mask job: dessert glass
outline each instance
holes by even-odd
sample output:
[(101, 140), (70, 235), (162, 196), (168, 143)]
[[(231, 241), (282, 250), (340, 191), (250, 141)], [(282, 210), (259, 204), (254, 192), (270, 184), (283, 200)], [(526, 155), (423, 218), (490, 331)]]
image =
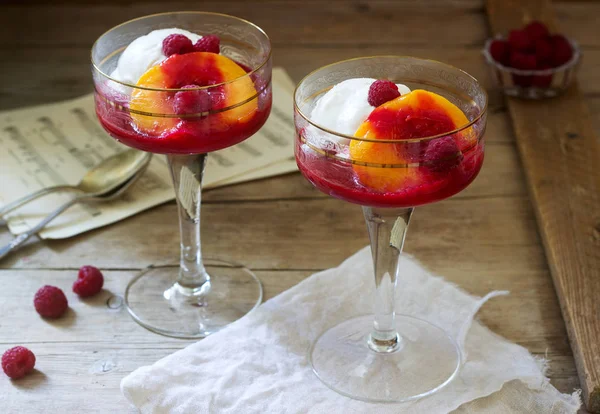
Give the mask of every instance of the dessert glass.
[[(270, 112), (272, 100), (271, 79), (271, 47), (269, 38), (259, 27), (245, 20), (221, 14), (198, 12), (175, 12), (147, 16), (126, 22), (109, 30), (98, 39), (91, 50), (97, 116), (105, 129), (117, 140), (131, 147), (150, 152), (166, 154), (176, 194), (181, 237), (179, 266), (152, 266), (132, 279), (126, 288), (125, 301), (129, 312), (138, 323), (150, 330), (164, 335), (183, 338), (200, 338), (215, 332), (254, 309), (262, 301), (262, 286), (257, 277), (245, 267), (229, 260), (202, 257), (200, 231), (201, 184), (208, 153), (233, 145), (250, 137), (264, 124)], [(202, 35), (218, 35), (221, 42), (221, 54), (243, 65), (247, 73), (235, 79), (215, 85), (200, 86), (194, 91), (218, 100), (220, 107), (203, 112), (178, 115), (158, 104), (170, 101), (178, 91), (190, 91), (190, 89), (147, 88), (126, 83), (110, 77), (122, 52), (133, 40), (154, 30), (174, 27)], [(153, 135), (139, 125), (159, 126), (160, 136)], [(129, 104), (132, 96), (142, 96), (146, 100), (136, 106)], [(252, 91), (251, 95), (236, 94), (240, 85)], [(150, 240), (159, 250), (161, 240)], [(161, 129), (163, 125), (177, 127)]]
[[(375, 284), (374, 314), (352, 318), (323, 332), (311, 347), (309, 356), (314, 372), (330, 388), (348, 397), (371, 402), (401, 402), (422, 397), (440, 390), (456, 376), (461, 365), (461, 353), (456, 341), (441, 328), (425, 320), (395, 313), (395, 293), (400, 257), (413, 208), (449, 197), (461, 191), (475, 179), (482, 165), (484, 154), (483, 138), (486, 122), (487, 94), (477, 80), (461, 70), (439, 62), (410, 57), (380, 56), (347, 60), (323, 67), (306, 76), (299, 84), (295, 92), (296, 160), (301, 172), (315, 187), (332, 196), (362, 206), (370, 238), (374, 266)], [(362, 138), (340, 134), (320, 126), (311, 120), (311, 112), (319, 98), (337, 83), (352, 78), (386, 79), (407, 85), (411, 90), (424, 89), (443, 96), (463, 111), (469, 122), (450, 132), (435, 136), (405, 140)], [(464, 140), (456, 154), (436, 160), (427, 156), (427, 147), (460, 133)], [(410, 159), (404, 164), (383, 164), (377, 161), (387, 152), (408, 154)], [(373, 188), (364, 183), (396, 182), (392, 189)], [(352, 151), (351, 146), (366, 144), (368, 151)], [(423, 368), (433, 363), (438, 369), (433, 373)]]

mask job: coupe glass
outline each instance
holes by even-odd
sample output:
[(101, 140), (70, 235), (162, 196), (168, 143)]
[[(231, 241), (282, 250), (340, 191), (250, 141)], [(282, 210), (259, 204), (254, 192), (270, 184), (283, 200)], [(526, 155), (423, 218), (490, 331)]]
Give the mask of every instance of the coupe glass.
[[(215, 332), (254, 309), (262, 301), (262, 286), (257, 277), (245, 267), (229, 260), (205, 258), (201, 254), (200, 228), (201, 183), (208, 153), (239, 143), (257, 132), (269, 115), (272, 101), (271, 78), (271, 47), (269, 38), (260, 28), (245, 20), (221, 14), (197, 12), (174, 12), (143, 17), (119, 25), (102, 35), (91, 48), (97, 115), (104, 128), (117, 140), (129, 146), (153, 153), (166, 154), (174, 185), (178, 208), (181, 239), (181, 253), (179, 266), (151, 267), (134, 278), (126, 288), (125, 299), (128, 310), (137, 322), (152, 331), (169, 336), (184, 338), (203, 337)], [(179, 84), (177, 89), (141, 87), (114, 79), (111, 75), (123, 50), (135, 39), (154, 30), (167, 28), (181, 28), (200, 35), (215, 34), (221, 39), (221, 54), (241, 64), (247, 73), (233, 80), (218, 84), (199, 85), (193, 92), (210, 99), (211, 105), (197, 113), (175, 114), (172, 105), (166, 105), (178, 91), (191, 91)], [(150, 240), (159, 250), (161, 240)]]
[[(452, 196), (467, 187), (477, 175), (483, 162), (487, 99), (486, 92), (473, 77), (458, 69), (439, 62), (410, 57), (383, 56), (347, 60), (318, 69), (307, 76), (299, 83), (295, 92), (296, 160), (301, 172), (315, 187), (332, 196), (362, 206), (371, 243), (375, 280), (374, 314), (350, 319), (322, 333), (312, 346), (309, 356), (314, 372), (327, 386), (348, 397), (371, 402), (402, 402), (432, 394), (447, 385), (458, 373), (461, 363), (461, 353), (455, 341), (440, 327), (419, 318), (395, 313), (395, 293), (400, 257), (413, 208)], [(317, 100), (334, 85), (351, 78), (389, 79), (395, 83), (404, 83), (412, 90), (423, 89), (442, 95), (462, 110), (469, 122), (450, 132), (429, 137), (400, 140), (387, 137), (365, 139), (340, 134), (322, 127), (310, 119)], [(456, 139), (460, 144), (455, 152), (438, 159), (432, 158), (426, 148), (441, 145), (443, 140)], [(432, 365), (432, 360), (437, 368), (433, 373), (423, 367)], [(395, 154), (405, 154), (401, 163)]]

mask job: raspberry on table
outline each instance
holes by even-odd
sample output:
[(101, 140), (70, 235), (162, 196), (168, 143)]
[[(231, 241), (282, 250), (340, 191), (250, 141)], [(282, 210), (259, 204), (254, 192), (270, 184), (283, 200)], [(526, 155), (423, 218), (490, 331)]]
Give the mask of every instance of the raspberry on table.
[(2, 364), (2, 368), (6, 375), (13, 379), (18, 379), (23, 377), (32, 371), (34, 368), (36, 360), (35, 355), (28, 349), (22, 346), (16, 346), (4, 352), (1, 363)]
[(396, 84), (388, 80), (377, 80), (372, 83), (369, 89), (368, 96), (368, 103), (372, 106), (377, 107), (383, 104), (400, 96), (401, 95)]
[(449, 170), (460, 164), (463, 158), (463, 154), (459, 150), (458, 146), (452, 136), (447, 136), (445, 137), (438, 138), (429, 142), (424, 155), (424, 161), (429, 169), (436, 172), (444, 172)]
[(171, 34), (164, 39), (162, 45), (162, 50), (164, 55), (168, 57), (174, 54), (184, 54), (189, 53), (194, 51), (194, 46), (191, 40), (184, 35), (180, 34)]
[(57, 287), (46, 285), (39, 289), (36, 293), (34, 299), (34, 305), (36, 310), (42, 317), (51, 318), (57, 318), (63, 315), (68, 307), (68, 301), (63, 291)]
[[(174, 101), (174, 110), (177, 115), (186, 115), (197, 114), (209, 111), (212, 106), (211, 98), (207, 89), (194, 89), (196, 90), (184, 91), (180, 91), (175, 94)], [(189, 89), (198, 88), (198, 85), (187, 85), (182, 87), (182, 89)]]
[(78, 274), (78, 278), (73, 284), (72, 291), (81, 297), (87, 297), (95, 295), (101, 291), (103, 286), (104, 280), (103, 276), (100, 270), (93, 266), (87, 266), (80, 267)]
[(201, 38), (193, 45), (194, 51), (199, 52), (205, 52), (216, 53), (216, 54), (220, 53), (220, 40), (218, 36), (214, 35), (206, 35)]
[(490, 53), (492, 57), (495, 61), (505, 65), (509, 63), (510, 52), (510, 48), (508, 42), (500, 39), (496, 39), (491, 42), (490, 47)]

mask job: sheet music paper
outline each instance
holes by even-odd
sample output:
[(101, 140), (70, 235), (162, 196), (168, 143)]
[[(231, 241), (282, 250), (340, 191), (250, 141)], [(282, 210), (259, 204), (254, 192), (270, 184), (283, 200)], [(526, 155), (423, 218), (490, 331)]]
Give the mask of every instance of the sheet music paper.
[[(64, 184), (76, 185), (86, 172), (105, 158), (121, 151), (126, 147), (113, 139), (102, 129), (95, 115), (93, 94), (59, 103), (0, 112), (0, 206), (45, 187)], [(267, 177), (296, 170), (293, 154), (294, 131), (293, 120), (293, 83), (283, 69), (273, 69), (273, 104), (271, 116), (260, 131), (244, 142), (209, 155), (204, 178), (205, 189)], [(115, 222), (175, 198), (165, 157), (156, 155), (145, 174), (122, 198), (102, 204), (80, 204), (66, 211), (39, 234), (43, 238), (65, 238)], [(60, 205), (71, 198), (73, 194), (64, 193), (46, 196), (19, 209), (5, 217), (12, 233), (17, 234), (27, 230)]]

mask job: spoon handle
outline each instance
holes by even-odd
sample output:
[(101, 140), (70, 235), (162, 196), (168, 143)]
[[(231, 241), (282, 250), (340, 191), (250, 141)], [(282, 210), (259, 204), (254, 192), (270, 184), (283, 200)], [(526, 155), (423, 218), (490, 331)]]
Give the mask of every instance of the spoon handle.
[(23, 205), (44, 195), (52, 193), (58, 191), (68, 190), (73, 188), (70, 186), (55, 186), (51, 187), (43, 188), (26, 196), (25, 196), (10, 203), (1, 208), (0, 209), (0, 217), (17, 208)]
[(34, 227), (27, 231), (18, 235), (6, 245), (0, 248), (0, 260), (7, 256), (11, 252), (19, 247), (27, 241), (32, 236), (36, 234), (49, 223), (66, 210), (80, 201), (86, 196), (79, 196), (70, 200), (58, 208), (47, 216)]

